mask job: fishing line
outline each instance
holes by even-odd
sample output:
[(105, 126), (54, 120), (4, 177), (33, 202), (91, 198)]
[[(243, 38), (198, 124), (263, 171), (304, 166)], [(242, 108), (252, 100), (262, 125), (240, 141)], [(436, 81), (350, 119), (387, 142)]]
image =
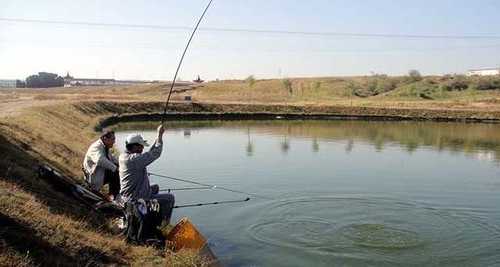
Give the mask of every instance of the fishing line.
[(178, 191), (198, 190), (204, 190), (213, 189), (213, 187), (205, 186), (203, 187), (196, 187), (178, 188), (164, 189), (160, 189), (159, 192), (163, 192)]
[(196, 207), (210, 205), (226, 204), (231, 203), (235, 203), (246, 202), (250, 200), (250, 198), (245, 198), (247, 199), (237, 200), (222, 201), (203, 203), (189, 204), (181, 205), (177, 205), (172, 208), (179, 208), (192, 207)]
[(166, 113), (173, 89), (174, 88), (177, 77), (179, 71), (186, 53), (189, 46), (202, 20), (210, 6), (213, 0), (210, 0), (202, 14), (199, 19), (191, 35), (183, 52), (178, 65), (173, 79), (171, 83), (171, 87), (168, 96), (167, 100), (164, 107), (162, 118), (161, 122), (164, 123)]
[(149, 175), (162, 178), (178, 181), (194, 184), (206, 187), (209, 187), (213, 189), (219, 189), (225, 191), (236, 193), (243, 194), (254, 197), (263, 199), (272, 200), (272, 198), (256, 194), (232, 189), (224, 187), (220, 187), (215, 185), (207, 184), (185, 179), (172, 177), (153, 173), (149, 173)]

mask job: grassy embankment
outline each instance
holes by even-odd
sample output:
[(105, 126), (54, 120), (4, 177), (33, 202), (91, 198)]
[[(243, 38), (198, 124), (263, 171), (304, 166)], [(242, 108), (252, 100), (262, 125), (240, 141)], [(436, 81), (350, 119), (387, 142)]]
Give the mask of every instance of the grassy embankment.
[[(16, 116), (0, 118), (0, 150), (2, 155), (0, 159), (0, 220), (2, 227), (0, 234), (0, 266), (29, 266), (34, 265), (55, 266), (60, 265), (69, 266), (111, 264), (126, 265), (192, 265), (201, 262), (199, 258), (188, 252), (166, 257), (164, 252), (150, 248), (127, 245), (121, 237), (112, 234), (105, 218), (72, 199), (54, 190), (44, 181), (37, 179), (36, 170), (39, 163), (48, 163), (58, 168), (66, 174), (76, 177), (81, 177), (80, 166), (82, 158), (88, 144), (97, 137), (94, 128), (101, 117), (120, 111), (111, 104), (96, 103), (66, 104), (61, 103), (56, 105), (33, 107), (20, 111)], [(135, 110), (124, 105), (122, 111), (131, 112), (148, 110), (147, 107), (137, 105)]]
[[(88, 145), (97, 135), (94, 128), (102, 118), (116, 114), (154, 112), (161, 111), (167, 87), (160, 85), (146, 85), (134, 87), (89, 88), (0, 91), (0, 152), (0, 220), (4, 226), (0, 235), (0, 265), (63, 264), (73, 265), (84, 264), (133, 264), (150, 263), (163, 264), (173, 259), (178, 263), (199, 261), (190, 254), (164, 258), (164, 253), (148, 248), (127, 245), (123, 240), (109, 232), (104, 218), (54, 190), (44, 182), (36, 178), (36, 165), (42, 162), (49, 163), (71, 176), (80, 177), (81, 160)], [(413, 81), (406, 77), (391, 77), (377, 76), (370, 77), (301, 79), (279, 80), (260, 80), (251, 84), (244, 81), (226, 81), (209, 83), (191, 93), (197, 105), (176, 106), (178, 111), (291, 113), (310, 114), (318, 113), (348, 116), (386, 116), (428, 119), (461, 119), (474, 118), (499, 120), (500, 116), (500, 91), (495, 87), (496, 80), (483, 81), (478, 78), (448, 77), (428, 77)], [(180, 99), (181, 93), (173, 98)]]
[(275, 103), (285, 103), (295, 105), (330, 105), (349, 107), (375, 107), (398, 108), (439, 109), (500, 110), (500, 77), (465, 77), (461, 76), (401, 77), (390, 77), (379, 75), (367, 77), (345, 77), (305, 78), (274, 80), (259, 80), (254, 83), (242, 81), (223, 81), (210, 83), (195, 92), (194, 96), (201, 101), (226, 102)]

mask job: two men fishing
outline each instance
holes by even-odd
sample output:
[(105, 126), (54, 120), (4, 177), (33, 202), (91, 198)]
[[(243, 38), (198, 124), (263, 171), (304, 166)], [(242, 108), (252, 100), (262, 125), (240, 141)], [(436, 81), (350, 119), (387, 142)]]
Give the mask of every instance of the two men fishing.
[(173, 195), (169, 193), (159, 193), (159, 186), (155, 184), (150, 184), (147, 166), (152, 163), (161, 156), (163, 145), (163, 135), (165, 130), (162, 124), (157, 129), (157, 137), (150, 149), (143, 153), (144, 148), (149, 146), (146, 140), (139, 134), (132, 134), (126, 137), (126, 151), (120, 155), (118, 161), (109, 151), (113, 146), (115, 142), (114, 132), (107, 131), (96, 141), (91, 145), (86, 153), (83, 166), (86, 177), (92, 189), (99, 191), (104, 184), (109, 184), (109, 190), (110, 200), (114, 200), (118, 203), (122, 205), (128, 201), (141, 199), (146, 200), (156, 199), (160, 205), (161, 214), (164, 220), (168, 223), (170, 220), (175, 200)]

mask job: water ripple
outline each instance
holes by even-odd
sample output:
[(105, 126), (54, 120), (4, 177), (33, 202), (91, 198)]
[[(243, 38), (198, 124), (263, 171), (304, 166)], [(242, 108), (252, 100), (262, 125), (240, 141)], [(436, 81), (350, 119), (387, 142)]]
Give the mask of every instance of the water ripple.
[[(247, 229), (249, 236), (260, 243), (274, 246), (291, 248), (312, 254), (367, 262), (390, 263), (403, 263), (417, 259), (419, 264), (446, 264), (457, 262), (474, 264), (479, 258), (483, 264), (485, 259), (498, 260), (499, 256), (494, 256), (500, 243), (500, 232), (498, 227), (478, 218), (472, 214), (456, 211), (452, 212), (428, 207), (418, 203), (408, 202), (397, 199), (369, 197), (323, 196), (319, 197), (308, 197), (290, 198), (272, 203), (266, 208), (258, 222)], [(483, 256), (491, 255), (488, 259)]]

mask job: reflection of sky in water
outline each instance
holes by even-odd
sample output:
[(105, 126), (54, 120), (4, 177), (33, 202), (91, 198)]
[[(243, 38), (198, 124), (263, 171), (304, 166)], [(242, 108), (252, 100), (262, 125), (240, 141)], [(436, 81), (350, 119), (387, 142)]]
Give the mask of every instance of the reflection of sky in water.
[[(242, 204), (175, 210), (175, 219), (185, 216), (190, 217), (209, 239), (216, 253), (229, 265), (286, 266), (330, 266), (333, 261), (352, 266), (381, 265), (404, 265), (411, 263), (416, 266), (430, 265), (443, 266), (488, 266), (500, 261), (500, 213), (497, 206), (500, 201), (500, 170), (498, 166), (500, 137), (500, 125), (436, 123), (358, 122), (281, 122), (220, 122), (170, 123), (165, 138), (165, 151), (160, 159), (150, 166), (150, 171), (272, 197), (273, 200), (255, 198)], [(238, 199), (245, 196), (218, 190), (175, 192), (178, 204)], [(125, 125), (125, 132), (117, 134), (117, 145), (122, 151), (126, 130), (143, 133), (147, 139), (154, 140), (155, 133), (148, 130), (131, 130), (132, 125)], [(152, 177), (153, 181), (165, 188), (185, 187), (189, 185)]]
[(485, 152), (477, 151), (479, 152), (474, 152), (472, 153), (473, 157), (474, 158), (478, 160), (490, 161), (494, 161), (496, 160), (495, 153), (491, 152)]

